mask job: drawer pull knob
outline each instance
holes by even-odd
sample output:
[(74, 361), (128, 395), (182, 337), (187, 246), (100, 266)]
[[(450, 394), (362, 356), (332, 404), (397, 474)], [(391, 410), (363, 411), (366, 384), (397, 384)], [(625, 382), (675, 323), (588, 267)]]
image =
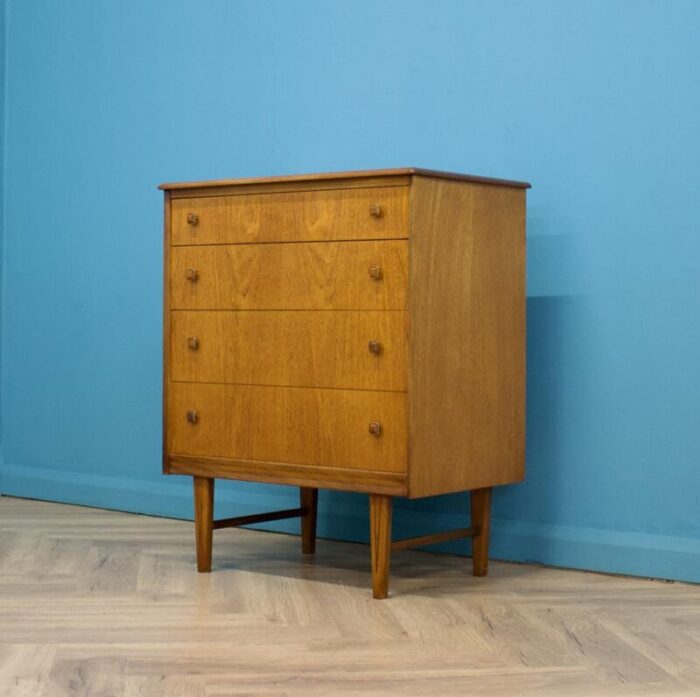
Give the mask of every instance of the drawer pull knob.
[(375, 203), (370, 205), (370, 212), (371, 216), (378, 218), (382, 216), (383, 212), (381, 206)]
[(373, 341), (369, 341), (368, 346), (369, 352), (376, 355), (380, 354), (382, 350), (382, 346), (380, 342), (372, 340)]
[(194, 424), (196, 424), (198, 420), (198, 415), (197, 411), (193, 410), (190, 410), (186, 412), (186, 417), (188, 422)]
[(197, 269), (189, 268), (186, 271), (185, 275), (187, 280), (191, 282), (195, 282), (198, 280), (199, 276)]
[(196, 226), (199, 222), (199, 215), (193, 212), (189, 212), (187, 215), (187, 224), (191, 226)]
[(187, 340), (187, 344), (189, 349), (194, 350), (198, 350), (199, 346), (199, 341), (197, 337), (189, 337)]
[(369, 433), (376, 437), (380, 437), (382, 430), (382, 426), (380, 422), (369, 422)]
[(374, 280), (380, 280), (383, 276), (381, 267), (377, 266), (370, 266), (369, 269), (369, 276)]

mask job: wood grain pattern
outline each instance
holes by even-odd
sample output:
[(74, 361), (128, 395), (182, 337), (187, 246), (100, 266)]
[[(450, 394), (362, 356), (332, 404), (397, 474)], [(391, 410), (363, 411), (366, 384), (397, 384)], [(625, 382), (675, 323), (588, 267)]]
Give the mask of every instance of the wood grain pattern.
[(300, 487), (299, 491), (300, 497), (300, 506), (306, 512), (302, 515), (301, 522), (301, 527), (302, 549), (303, 554), (314, 554), (316, 547), (317, 514), (318, 502), (318, 488)]
[(197, 559), (197, 571), (202, 572), (210, 572), (212, 559), (213, 519), (214, 509), (214, 478), (193, 477), (195, 532)]
[(473, 575), (478, 576), (484, 576), (488, 573), (491, 509), (492, 489), (489, 487), (470, 491), (472, 528), (475, 532), (472, 543)]
[(248, 481), (283, 484), (294, 486), (314, 487), (363, 493), (381, 493), (389, 495), (402, 496), (408, 495), (406, 472), (399, 473), (317, 465), (303, 465), (295, 463), (243, 460), (239, 459), (178, 455), (169, 455), (167, 465), (167, 471), (172, 474), (236, 479)]
[[(171, 274), (170, 279), (171, 309), (310, 310), (400, 310), (406, 308), (408, 249), (406, 241), (341, 242), (180, 247), (171, 248)], [(368, 271), (371, 266), (380, 266), (384, 275), (381, 280), (372, 280)], [(188, 268), (196, 269), (199, 275), (197, 282), (188, 281), (185, 274)]]
[(428, 177), (479, 183), (518, 188), (530, 188), (530, 184), (526, 182), (420, 168), (397, 168), (288, 175), (187, 182), (166, 183), (162, 184), (157, 188), (164, 190), (176, 190), (198, 189), (206, 187), (220, 188), (233, 186), (264, 185), (313, 182), (329, 183), (338, 180), (343, 180), (343, 186), (354, 180), (362, 180), (378, 178), (408, 177), (416, 174)]
[[(177, 381), (255, 384), (407, 391), (407, 314), (403, 311), (263, 311), (173, 311), (171, 317), (171, 379)], [(370, 353), (369, 341), (380, 341), (380, 354)], [(190, 338), (197, 338), (196, 351), (187, 343)]]
[(525, 211), (523, 190), (417, 177), (412, 186), (412, 224), (410, 246), (411, 377), (410, 382), (410, 496), (418, 497), (520, 481), (524, 477), (525, 339)]
[[(174, 454), (250, 460), (275, 461), (400, 473), (406, 471), (406, 395), (401, 393), (334, 390), (308, 388), (170, 383), (168, 412), (169, 453)], [(368, 424), (374, 420), (382, 423), (382, 433), (378, 438), (368, 433)], [(187, 410), (197, 411), (197, 424), (189, 423), (185, 417)]]
[[(408, 234), (408, 186), (237, 195), (233, 196), (208, 196), (196, 198), (172, 200), (172, 245), (182, 245), (307, 241), (319, 241), (406, 238)], [(187, 218), (192, 215), (198, 216), (196, 224), (189, 223)], [(378, 215), (372, 215), (372, 206), (379, 206)]]
[(392, 497), (373, 493), (370, 497), (370, 549), (372, 572), (373, 599), (384, 599), (388, 597), (388, 590), (391, 553), (392, 515), (393, 501)]
[(415, 551), (393, 555), (391, 600), (379, 604), (368, 601), (370, 577), (366, 545), (320, 540), (315, 558), (303, 558), (295, 537), (247, 529), (222, 530), (212, 574), (199, 575), (193, 570), (192, 522), (57, 504), (0, 497), (0, 693), (5, 697), (305, 697), (432, 697), (697, 697), (700, 680), (700, 586), (494, 562), (487, 579), (464, 575), (464, 557)]

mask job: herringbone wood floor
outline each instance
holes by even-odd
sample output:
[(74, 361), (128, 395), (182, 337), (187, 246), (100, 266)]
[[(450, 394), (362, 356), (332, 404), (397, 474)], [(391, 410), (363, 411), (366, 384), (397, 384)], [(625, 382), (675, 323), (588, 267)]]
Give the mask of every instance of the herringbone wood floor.
[(196, 574), (192, 523), (0, 497), (0, 694), (4, 696), (60, 697), (275, 697), (305, 695), (514, 696), (624, 696), (700, 695), (700, 587), (516, 565), (494, 563), (489, 578), (472, 578), (467, 559), (419, 552), (396, 553), (393, 560), (392, 597), (384, 602), (371, 600), (368, 549), (361, 545), (320, 541), (315, 561), (303, 561), (298, 537), (243, 530), (226, 530), (215, 533), (213, 574)]

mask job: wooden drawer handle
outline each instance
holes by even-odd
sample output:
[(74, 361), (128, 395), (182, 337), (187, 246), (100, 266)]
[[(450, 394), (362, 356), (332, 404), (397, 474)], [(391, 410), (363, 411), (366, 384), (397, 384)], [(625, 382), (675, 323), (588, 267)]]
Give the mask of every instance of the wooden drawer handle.
[(379, 266), (370, 266), (369, 269), (369, 276), (374, 280), (381, 280), (383, 276), (382, 268)]
[(186, 418), (189, 423), (196, 424), (198, 421), (198, 415), (197, 411), (193, 410), (188, 410), (186, 413)]
[(186, 279), (191, 282), (195, 282), (198, 280), (199, 276), (198, 272), (196, 269), (192, 268), (188, 268), (185, 273)]
[(193, 212), (189, 212), (187, 215), (187, 224), (191, 226), (196, 226), (199, 222), (199, 218), (198, 214)]
[(378, 218), (382, 216), (383, 212), (381, 206), (375, 203), (370, 205), (370, 212), (371, 216)]
[(197, 337), (189, 337), (187, 340), (187, 344), (189, 349), (192, 350), (198, 350), (199, 348), (199, 341)]
[(380, 342), (372, 340), (373, 341), (369, 341), (368, 346), (369, 352), (376, 355), (380, 354), (382, 350), (382, 346)]
[(369, 433), (376, 437), (380, 437), (382, 430), (382, 426), (380, 422), (369, 422)]

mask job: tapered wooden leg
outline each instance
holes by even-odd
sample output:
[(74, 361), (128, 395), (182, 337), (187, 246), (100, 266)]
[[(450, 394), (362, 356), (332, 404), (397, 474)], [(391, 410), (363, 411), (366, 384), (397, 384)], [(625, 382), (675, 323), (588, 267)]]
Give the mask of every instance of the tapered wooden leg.
[(316, 538), (317, 516), (318, 488), (300, 487), (300, 507), (306, 510), (301, 519), (302, 550), (303, 554), (315, 554)]
[(488, 571), (489, 539), (490, 533), (491, 501), (492, 488), (484, 488), (471, 491), (471, 521), (472, 527), (477, 533), (472, 539), (473, 572), (474, 576), (485, 576)]
[(196, 546), (197, 558), (197, 568), (199, 572), (211, 572), (212, 552), (213, 515), (214, 478), (193, 477)]
[(391, 496), (370, 494), (370, 536), (373, 594), (374, 599), (385, 599), (388, 595), (388, 588), (390, 564), (392, 517), (392, 500)]

